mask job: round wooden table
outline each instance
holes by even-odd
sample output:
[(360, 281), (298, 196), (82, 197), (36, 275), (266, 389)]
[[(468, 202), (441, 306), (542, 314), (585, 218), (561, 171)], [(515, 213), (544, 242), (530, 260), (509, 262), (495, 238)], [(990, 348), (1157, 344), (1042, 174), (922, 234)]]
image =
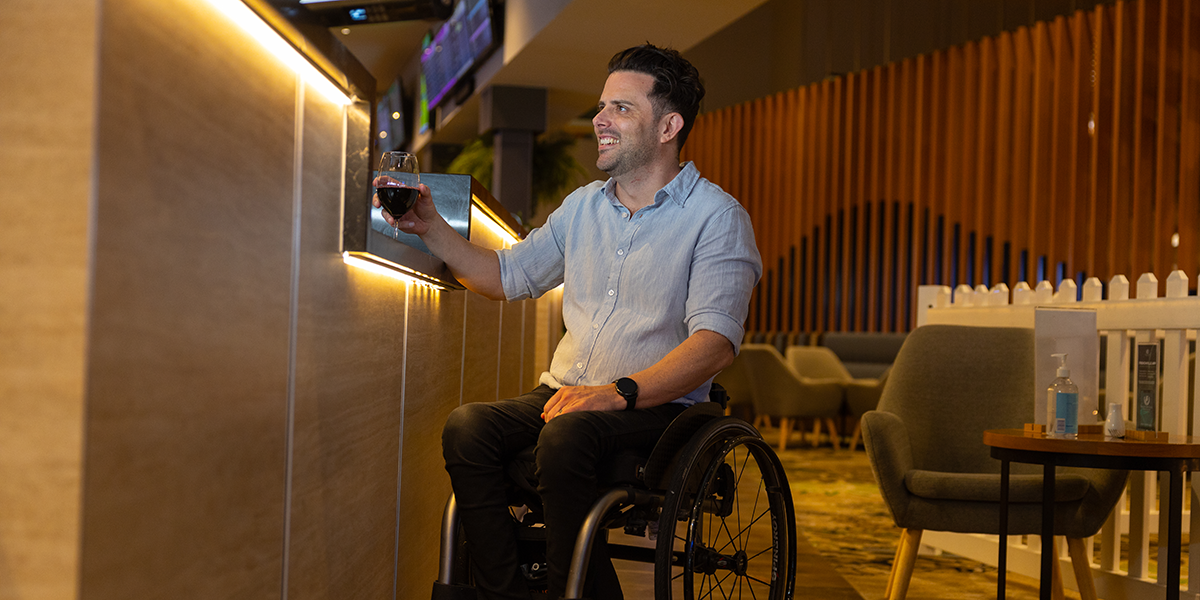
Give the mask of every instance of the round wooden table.
[(1165, 441), (1140, 441), (1106, 437), (1102, 435), (1080, 435), (1075, 438), (1054, 437), (1043, 433), (1014, 429), (984, 431), (983, 443), (991, 447), (991, 455), (1001, 461), (1001, 493), (998, 598), (1004, 599), (1007, 545), (1005, 541), (1008, 529), (1008, 491), (1010, 462), (1044, 465), (1041, 571), (1040, 598), (1047, 600), (1051, 598), (1051, 577), (1054, 554), (1052, 547), (1055, 491), (1055, 467), (1062, 466), (1127, 470), (1160, 471), (1169, 473), (1169, 505), (1168, 552), (1166, 568), (1166, 598), (1173, 600), (1179, 599), (1180, 561), (1184, 474), (1188, 471), (1200, 471), (1200, 438), (1172, 435)]

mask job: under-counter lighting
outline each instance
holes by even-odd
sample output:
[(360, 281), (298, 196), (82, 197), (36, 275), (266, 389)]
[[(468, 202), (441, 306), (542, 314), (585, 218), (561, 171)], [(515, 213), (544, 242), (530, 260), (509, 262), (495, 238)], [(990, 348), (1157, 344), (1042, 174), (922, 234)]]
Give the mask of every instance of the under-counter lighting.
[(440, 291), (449, 291), (449, 288), (415, 271), (367, 253), (345, 251), (343, 255), (343, 262), (348, 265), (392, 278), (410, 284), (426, 287)]
[[(440, 291), (449, 291), (453, 288), (445, 286), (437, 280), (414, 270), (366, 252), (356, 252), (346, 251), (342, 253), (344, 264), (393, 278), (404, 283), (427, 287)], [(509, 246), (520, 240), (506, 225), (501, 223), (493, 212), (481, 203), (472, 202), (472, 221), (485, 227)]]
[(472, 206), (472, 210), (480, 213), (477, 218), (472, 218), (473, 221), (481, 223), (497, 236), (509, 245), (515, 244), (519, 239), (516, 233), (509, 228), (493, 211), (477, 199), (473, 198)]
[(306, 82), (311, 85), (332, 102), (344, 106), (353, 103), (349, 95), (332, 82), (325, 74), (321, 72), (255, 12), (241, 0), (207, 0), (210, 4), (250, 35), (265, 49), (282, 61)]

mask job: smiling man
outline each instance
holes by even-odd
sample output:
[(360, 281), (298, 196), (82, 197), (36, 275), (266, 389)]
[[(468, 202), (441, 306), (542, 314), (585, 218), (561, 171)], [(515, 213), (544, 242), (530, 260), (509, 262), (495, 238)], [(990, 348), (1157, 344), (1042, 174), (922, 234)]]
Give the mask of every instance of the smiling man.
[[(598, 493), (597, 468), (619, 449), (652, 447), (671, 420), (690, 404), (706, 401), (713, 376), (731, 363), (740, 346), (751, 291), (762, 271), (748, 214), (736, 200), (700, 175), (692, 163), (680, 164), (678, 155), (694, 123), (704, 91), (697, 70), (676, 51), (646, 44), (614, 55), (593, 122), (599, 149), (597, 164), (611, 179), (590, 184), (570, 194), (542, 227), (508, 250), (487, 250), (462, 239), (438, 214), (424, 185), (415, 207), (398, 220), (400, 229), (418, 235), (466, 287), (487, 297), (512, 301), (536, 297), (562, 284), (565, 334), (537, 388), (515, 399), (465, 404), (451, 413), (443, 432), (443, 453), (454, 490), (481, 598), (530, 598), (526, 582), (517, 565), (516, 538), (504, 494), (504, 464), (523, 449), (535, 444), (538, 481), (546, 525), (550, 598), (562, 596), (576, 534)], [(623, 597), (614, 570), (601, 541), (589, 564), (586, 594), (597, 600)]]

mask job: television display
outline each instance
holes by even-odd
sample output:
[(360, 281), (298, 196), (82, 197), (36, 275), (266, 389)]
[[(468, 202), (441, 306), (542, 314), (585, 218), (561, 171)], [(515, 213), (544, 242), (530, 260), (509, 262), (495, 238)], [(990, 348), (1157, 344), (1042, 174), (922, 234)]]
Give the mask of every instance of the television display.
[(418, 122), (417, 124), (418, 134), (423, 135), (430, 131), (431, 127), (431, 123), (429, 117), (429, 107), (427, 87), (423, 73), (419, 78), (419, 92), (417, 114)]
[(376, 110), (375, 146), (378, 152), (397, 150), (407, 143), (407, 130), (401, 81), (397, 78), (379, 99)]
[[(328, 27), (427, 19), (445, 20), (451, 13), (452, 0), (299, 0), (300, 4), (307, 7), (308, 11), (316, 15)], [(274, 0), (273, 5), (290, 4), (295, 0), (282, 1)]]
[(450, 18), (430, 36), (426, 36), (420, 59), (422, 72), (427, 88), (429, 107), (436, 107), (472, 69), (485, 59), (499, 44), (495, 31), (489, 0), (459, 0)]

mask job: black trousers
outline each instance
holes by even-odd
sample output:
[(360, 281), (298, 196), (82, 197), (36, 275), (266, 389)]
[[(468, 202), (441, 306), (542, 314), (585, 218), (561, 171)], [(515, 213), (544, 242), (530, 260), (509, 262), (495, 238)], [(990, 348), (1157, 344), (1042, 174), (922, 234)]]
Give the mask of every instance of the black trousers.
[[(536, 466), (546, 528), (550, 599), (563, 596), (575, 539), (592, 503), (598, 498), (597, 467), (617, 450), (629, 448), (652, 449), (669, 422), (685, 408), (677, 403), (630, 411), (592, 411), (562, 414), (545, 424), (540, 417), (544, 405), (556, 391), (543, 384), (527, 394), (506, 400), (465, 404), (452, 412), (443, 431), (443, 452), (472, 561), (480, 598), (529, 599), (529, 593), (518, 566), (515, 528), (507, 506), (504, 489), (504, 465), (519, 452), (536, 443)], [(622, 599), (616, 574), (603, 543), (598, 543), (589, 564), (585, 593), (594, 600)]]

